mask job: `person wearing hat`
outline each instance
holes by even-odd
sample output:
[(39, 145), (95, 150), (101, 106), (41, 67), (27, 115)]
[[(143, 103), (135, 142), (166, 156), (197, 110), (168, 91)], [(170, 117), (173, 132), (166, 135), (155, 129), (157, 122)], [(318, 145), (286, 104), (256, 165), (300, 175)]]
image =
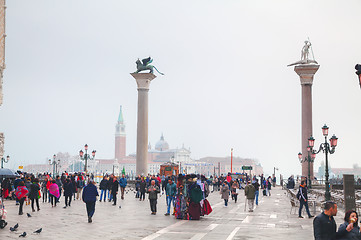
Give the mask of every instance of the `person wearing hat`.
[(255, 188), (251, 183), (250, 179), (247, 184), (244, 191), (245, 193), (245, 195), (247, 199), (249, 210), (249, 212), (253, 212), (255, 196), (256, 189)]

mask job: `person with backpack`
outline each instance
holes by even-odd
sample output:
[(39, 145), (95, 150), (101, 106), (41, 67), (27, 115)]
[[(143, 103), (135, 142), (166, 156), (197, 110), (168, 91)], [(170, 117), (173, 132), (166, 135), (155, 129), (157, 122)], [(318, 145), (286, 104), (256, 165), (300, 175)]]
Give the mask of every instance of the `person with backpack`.
[(299, 218), (303, 218), (302, 214), (301, 216), (303, 206), (305, 206), (305, 208), (309, 218), (315, 217), (311, 215), (309, 211), (308, 202), (307, 189), (305, 180), (301, 181), (301, 186), (300, 184), (299, 190), (296, 196), (299, 200), (300, 201), (299, 214)]
[(26, 187), (24, 182), (22, 181), (21, 180), (18, 184), (18, 187), (16, 189), (15, 194), (18, 201), (20, 205), (19, 206), (19, 215), (23, 215), (23, 205), (28, 193), (29, 193), (28, 189)]
[(78, 176), (77, 187), (77, 194), (76, 198), (78, 201), (80, 195), (80, 199), (82, 197), (81, 193), (84, 186), (84, 180), (83, 180), (81, 175)]

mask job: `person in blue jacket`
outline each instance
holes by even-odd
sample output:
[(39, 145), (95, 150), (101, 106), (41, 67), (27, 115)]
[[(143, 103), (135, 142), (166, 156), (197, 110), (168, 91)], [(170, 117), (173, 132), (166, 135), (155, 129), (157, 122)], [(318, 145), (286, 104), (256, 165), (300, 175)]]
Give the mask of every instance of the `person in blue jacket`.
[[(175, 207), (174, 202), (175, 196), (177, 192), (176, 186), (175, 182), (174, 184), (171, 178), (170, 180), (169, 178), (168, 183), (166, 186), (166, 193), (167, 209), (167, 213), (164, 215), (169, 216), (170, 214), (170, 210), (171, 204), (173, 204), (173, 208)], [(173, 210), (173, 214), (174, 216), (174, 212)]]
[(120, 178), (119, 183), (121, 191), (121, 198), (123, 201), (124, 197), (124, 192), (125, 188), (127, 185), (127, 180), (124, 175), (123, 173), (122, 178)]
[(94, 214), (95, 210), (96, 197), (99, 196), (97, 189), (96, 185), (95, 187), (95, 182), (91, 179), (90, 178), (88, 185), (85, 186), (83, 190), (82, 196), (82, 200), (86, 203), (86, 206), (88, 218), (88, 223), (90, 223), (92, 222), (92, 218)]

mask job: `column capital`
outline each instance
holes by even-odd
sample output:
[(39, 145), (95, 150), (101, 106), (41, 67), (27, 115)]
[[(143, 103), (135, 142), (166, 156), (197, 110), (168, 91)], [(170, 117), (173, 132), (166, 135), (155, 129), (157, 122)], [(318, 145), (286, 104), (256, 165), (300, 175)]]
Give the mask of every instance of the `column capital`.
[(313, 64), (301, 64), (294, 67), (294, 71), (300, 76), (301, 85), (312, 85), (313, 83), (313, 79), (314, 75), (318, 70), (320, 66), (321, 65)]
[(157, 78), (155, 77), (157, 76), (152, 73), (131, 73), (131, 74), (135, 79), (137, 83), (138, 86), (138, 90), (149, 90), (150, 83), (153, 79)]

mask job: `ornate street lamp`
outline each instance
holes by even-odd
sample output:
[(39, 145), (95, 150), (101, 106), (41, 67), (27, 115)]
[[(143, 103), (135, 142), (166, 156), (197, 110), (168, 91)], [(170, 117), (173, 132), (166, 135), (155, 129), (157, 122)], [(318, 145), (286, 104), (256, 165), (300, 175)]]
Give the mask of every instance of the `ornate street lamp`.
[(314, 140), (312, 136), (308, 139), (309, 143), (309, 146), (307, 148), (308, 155), (303, 161), (302, 157), (302, 153), (298, 153), (298, 157), (300, 161), (300, 163), (304, 162), (308, 162), (308, 184), (307, 184), (310, 189), (312, 186), (311, 175), (310, 164), (312, 161), (313, 163), (316, 156), (316, 154), (311, 153), (313, 152), (312, 147), (314, 146), (310, 146), (314, 144)]
[(3, 168), (3, 163), (8, 163), (9, 159), (10, 159), (9, 154), (6, 158), (2, 157), (1, 160), (1, 168)]
[(87, 175), (87, 161), (90, 160), (94, 160), (95, 156), (96, 150), (93, 150), (92, 153), (91, 157), (87, 152), (88, 152), (88, 146), (89, 145), (85, 144), (84, 148), (85, 150), (85, 154), (81, 149), (79, 152), (80, 159), (85, 161), (85, 163), (84, 170)]
[[(331, 196), (329, 189), (329, 181), (328, 162), (328, 154), (333, 154), (337, 145), (337, 142), (338, 138), (334, 135), (329, 139), (330, 143), (327, 142), (328, 131), (329, 129), (326, 124), (322, 127), (322, 131), (325, 138), (325, 142), (320, 144), (319, 150), (318, 151), (312, 150), (311, 152), (313, 156), (315, 156), (322, 150), (323, 153), (325, 153), (325, 163), (326, 161), (325, 170), (325, 179), (326, 177), (325, 186), (326, 187), (325, 194), (325, 200), (328, 201), (330, 200)], [(313, 141), (314, 143), (314, 138)]]
[(52, 176), (54, 180), (55, 178), (55, 173), (59, 172), (58, 171), (58, 166), (60, 166), (60, 160), (59, 158), (56, 162), (56, 156), (54, 153), (53, 158), (53, 162), (50, 158), (49, 161), (49, 165), (53, 165), (53, 172)]

